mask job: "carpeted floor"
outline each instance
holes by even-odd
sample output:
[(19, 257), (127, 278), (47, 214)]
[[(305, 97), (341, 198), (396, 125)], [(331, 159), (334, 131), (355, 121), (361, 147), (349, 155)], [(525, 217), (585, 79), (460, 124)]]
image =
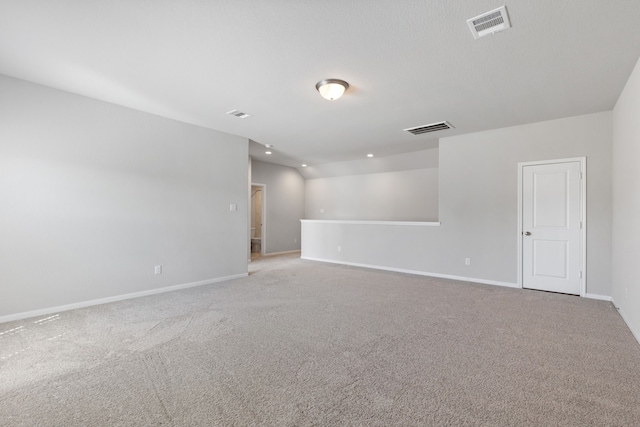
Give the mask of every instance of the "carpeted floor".
[(66, 312), (0, 325), (0, 426), (257, 426), (640, 426), (640, 346), (610, 303), (569, 296), (383, 272), (310, 262), (290, 255), (258, 259), (251, 264), (252, 273), (245, 279)]

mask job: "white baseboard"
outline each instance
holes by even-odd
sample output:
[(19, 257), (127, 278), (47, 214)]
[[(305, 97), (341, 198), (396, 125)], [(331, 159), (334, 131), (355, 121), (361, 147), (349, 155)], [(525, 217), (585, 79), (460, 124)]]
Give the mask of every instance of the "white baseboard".
[(449, 275), (413, 270), (403, 269), (373, 265), (347, 262), (309, 257), (301, 257), (301, 259), (345, 265), (359, 267), (388, 271), (410, 274), (456, 280), (476, 283), (493, 285), (514, 288), (520, 288), (517, 283), (512, 283), (481, 279), (466, 277)]
[(601, 295), (595, 294), (586, 293), (584, 296), (584, 298), (592, 299), (596, 300), (600, 300), (612, 302), (612, 297), (608, 296)]
[(240, 278), (249, 276), (247, 272), (241, 274), (233, 275), (217, 278), (160, 288), (109, 297), (86, 301), (70, 304), (8, 315), (0, 316), (0, 323), (40, 316), (86, 307), (114, 302), (141, 297), (180, 290), (195, 287), (217, 283)]
[(618, 311), (618, 312), (629, 329), (640, 345), (640, 331), (634, 329), (631, 322), (630, 323), (629, 318), (626, 314), (623, 309), (616, 304), (614, 300), (613, 302), (614, 306)]

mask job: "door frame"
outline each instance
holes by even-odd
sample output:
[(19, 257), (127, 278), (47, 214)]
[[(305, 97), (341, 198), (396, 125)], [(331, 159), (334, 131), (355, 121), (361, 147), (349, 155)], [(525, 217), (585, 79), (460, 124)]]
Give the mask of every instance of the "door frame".
[[(266, 213), (266, 194), (267, 190), (266, 188), (266, 184), (256, 183), (250, 183), (250, 189), (254, 187), (261, 187), (261, 218), (262, 222), (261, 227), (261, 244), (260, 253), (263, 257), (267, 251), (265, 251), (266, 245), (266, 232), (267, 228)], [(249, 244), (249, 253), (251, 248), (251, 237), (250, 235)], [(251, 227), (251, 221), (249, 221), (249, 232)], [(251, 197), (251, 190), (250, 192), (250, 199)], [(250, 204), (250, 211), (252, 210)]]
[(582, 228), (580, 234), (581, 246), (580, 261), (582, 274), (580, 280), (580, 297), (586, 297), (587, 270), (586, 255), (587, 233), (586, 198), (587, 200), (586, 187), (587, 174), (586, 163), (586, 157), (577, 157), (573, 158), (556, 159), (539, 161), (523, 162), (518, 163), (518, 182), (517, 229), (517, 284), (519, 288), (523, 288), (523, 240), (522, 236), (523, 230), (523, 223), (522, 219), (523, 213), (523, 167), (572, 162), (580, 162), (581, 181), (580, 185), (581, 197), (581, 211), (580, 215), (582, 224)]

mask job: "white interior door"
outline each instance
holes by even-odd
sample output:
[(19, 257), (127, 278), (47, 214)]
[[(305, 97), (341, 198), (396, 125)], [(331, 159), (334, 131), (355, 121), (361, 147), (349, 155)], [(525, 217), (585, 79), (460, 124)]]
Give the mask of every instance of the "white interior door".
[(582, 271), (582, 205), (581, 164), (578, 160), (568, 162), (523, 166), (522, 173), (522, 282), (525, 288), (580, 295)]

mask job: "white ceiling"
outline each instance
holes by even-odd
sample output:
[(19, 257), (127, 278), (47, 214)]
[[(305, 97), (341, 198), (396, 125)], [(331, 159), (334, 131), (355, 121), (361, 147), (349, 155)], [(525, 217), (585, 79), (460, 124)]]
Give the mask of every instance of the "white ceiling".
[[(256, 142), (275, 145), (273, 157), (264, 156), (258, 144), (251, 150), (259, 159), (291, 165), (336, 163), (363, 158), (370, 151), (378, 158), (436, 147), (440, 137), (612, 109), (640, 53), (640, 0), (339, 0), (157, 0), (0, 0), (0, 73), (179, 120), (247, 137)], [(506, 4), (513, 28), (501, 33), (474, 41), (465, 20)], [(338, 101), (323, 100), (314, 88), (317, 81), (327, 78), (339, 78), (350, 82), (350, 90)], [(448, 119), (456, 129), (427, 136), (414, 136), (401, 129)], [(246, 120), (224, 114), (233, 108), (254, 115)]]

